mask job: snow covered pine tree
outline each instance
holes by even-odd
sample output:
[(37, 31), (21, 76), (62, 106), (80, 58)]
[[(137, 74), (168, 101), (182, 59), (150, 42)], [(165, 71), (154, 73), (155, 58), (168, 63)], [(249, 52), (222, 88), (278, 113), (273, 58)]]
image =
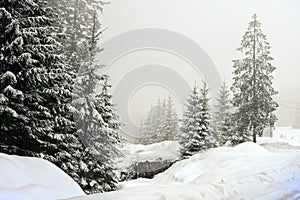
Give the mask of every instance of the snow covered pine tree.
[(274, 124), (277, 119), (273, 113), (279, 105), (272, 99), (277, 93), (272, 86), (272, 82), (273, 78), (272, 73), (275, 69), (275, 67), (271, 65), (270, 61), (274, 60), (270, 56), (270, 46), (261, 30), (261, 25), (258, 21), (256, 15), (254, 14), (246, 32), (241, 42), (241, 47), (237, 49), (239, 51), (245, 54), (245, 58), (238, 60), (234, 60), (234, 68), (233, 77), (234, 82), (231, 88), (233, 92), (233, 106), (236, 107), (236, 111), (233, 116), (232, 122), (234, 123), (231, 140), (233, 144), (238, 144), (242, 142), (251, 140), (251, 135), (254, 143), (258, 134), (260, 137), (267, 126), (274, 127)]
[(230, 127), (231, 114), (232, 106), (230, 100), (230, 92), (228, 88), (227, 87), (225, 82), (224, 81), (222, 86), (221, 86), (215, 107), (215, 108), (212, 125), (212, 130), (214, 135), (217, 140), (219, 145), (221, 146), (225, 144), (230, 138), (230, 131), (231, 125)]
[(60, 52), (61, 44), (57, 42), (52, 16), (53, 13), (51, 9), (47, 7), (44, 1), (14, 0), (10, 1), (0, 1), (0, 8), (1, 30), (0, 41), (0, 78), (1, 84), (0, 93), (1, 105), (0, 109), (1, 123), (0, 141), (1, 151), (6, 153), (30, 156), (39, 156), (51, 161), (61, 167), (62, 163), (70, 164), (72, 161), (72, 156), (79, 152), (77, 146), (79, 141), (74, 138), (70, 117), (70, 114), (67, 102), (71, 100), (71, 90), (72, 78), (68, 71), (68, 66), (64, 64), (64, 59)]
[(165, 121), (163, 129), (164, 135), (164, 140), (174, 140), (178, 134), (179, 129), (178, 120), (177, 114), (173, 104), (172, 98), (169, 94), (165, 107)]
[[(108, 86), (107, 83), (107, 77), (98, 75), (96, 71), (100, 66), (96, 64), (95, 55), (100, 51), (97, 47), (96, 26), (93, 26), (93, 29), (89, 47), (90, 53), (85, 62), (82, 63), (75, 85), (73, 103), (73, 105), (76, 109), (74, 116), (77, 125), (78, 133), (86, 147), (84, 154), (84, 158), (82, 162), (82, 167), (83, 171), (80, 183), (81, 185), (87, 193), (92, 193), (112, 190), (116, 188), (116, 176), (113, 171), (112, 166), (112, 159), (116, 156), (121, 155), (116, 146), (118, 142), (118, 132), (116, 131), (119, 123), (113, 121), (114, 119), (113, 109), (110, 105), (110, 97), (106, 90)], [(97, 95), (95, 91), (97, 84), (104, 80), (104, 86), (100, 95)], [(96, 11), (94, 11), (94, 19), (96, 18)], [(95, 19), (93, 24), (97, 23)], [(100, 111), (104, 113), (99, 113)]]
[[(93, 26), (93, 15), (94, 9), (102, 13), (103, 7), (106, 3), (102, 1), (98, 0), (49, 0), (49, 5), (54, 9), (57, 14), (57, 25), (58, 29), (57, 31), (60, 35), (60, 41), (64, 46), (64, 54), (66, 55), (68, 64), (72, 66), (77, 73), (80, 67), (80, 63), (88, 56), (89, 52), (89, 39), (92, 34)], [(100, 23), (97, 17), (96, 20), (96, 29), (100, 29)]]
[(109, 88), (111, 88), (111, 86), (108, 82), (109, 76), (105, 74), (103, 75), (102, 76), (102, 82), (101, 93), (95, 96), (96, 100), (96, 108), (99, 113), (101, 113), (102, 118), (105, 123), (107, 127), (107, 132), (109, 136), (115, 139), (114, 143), (117, 144), (121, 142), (121, 139), (119, 134), (119, 130), (122, 124), (121, 124), (119, 120), (119, 116), (117, 115), (116, 110), (112, 101), (112, 96), (109, 92)]
[(162, 103), (159, 98), (156, 105), (152, 106), (145, 119), (142, 119), (140, 125), (139, 130), (140, 138), (138, 142), (145, 144), (150, 144), (159, 142), (167, 140), (174, 140), (178, 133), (178, 120), (171, 96), (169, 96), (168, 100), (164, 99)]
[(209, 118), (210, 120), (209, 111), (209, 101), (208, 94), (209, 90), (208, 90), (205, 82), (203, 82), (203, 86), (200, 90), (200, 94), (197, 90), (197, 86), (195, 85), (192, 92), (190, 96), (187, 100), (187, 108), (184, 114), (183, 120), (183, 124), (181, 128), (182, 132), (182, 136), (180, 138), (180, 144), (182, 145), (181, 152), (183, 158), (187, 158), (199, 152), (216, 146), (216, 142), (209, 131)]

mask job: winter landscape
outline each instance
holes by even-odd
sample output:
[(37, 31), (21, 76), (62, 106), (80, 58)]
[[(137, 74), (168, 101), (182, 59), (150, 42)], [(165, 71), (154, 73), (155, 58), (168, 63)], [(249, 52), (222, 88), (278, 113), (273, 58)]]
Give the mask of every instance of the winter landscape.
[[(107, 2), (96, 0), (2, 0), (0, 6), (0, 200), (118, 200), (210, 200), (219, 199), (300, 200), (300, 104), (297, 56), (293, 56), (299, 49), (296, 24), (273, 18), (275, 14), (285, 19), (293, 19), (297, 15), (300, 4), (295, 0), (290, 0), (288, 7), (280, 1), (258, 0), (241, 2), (233, 1), (205, 2), (193, 0), (187, 5), (177, 0), (165, 0), (163, 4), (153, 5), (147, 0), (133, 0), (126, 2)], [(225, 11), (225, 16), (212, 17), (210, 12), (215, 9)], [(176, 25), (165, 14), (165, 5), (169, 9), (168, 14), (178, 20)], [(200, 25), (192, 24), (195, 19), (199, 19), (205, 30), (199, 30)], [(190, 32), (171, 27), (183, 24)], [(287, 28), (287, 32), (276, 29), (282, 25)], [(223, 31), (225, 35), (214, 38), (215, 34)], [(215, 23), (216, 30), (208, 30)], [(239, 8), (240, 12), (235, 12), (234, 8)], [(295, 42), (290, 44), (288, 37)]]

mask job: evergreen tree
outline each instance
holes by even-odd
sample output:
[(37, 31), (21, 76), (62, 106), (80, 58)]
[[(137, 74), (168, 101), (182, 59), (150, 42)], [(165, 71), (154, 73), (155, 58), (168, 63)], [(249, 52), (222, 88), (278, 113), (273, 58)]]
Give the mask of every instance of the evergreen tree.
[[(58, 30), (57, 30), (60, 35), (60, 40), (64, 45), (64, 52), (68, 59), (68, 63), (77, 71), (79, 70), (80, 64), (89, 54), (89, 42), (91, 39), (92, 32), (94, 24), (93, 21), (94, 20), (93, 16), (94, 10), (102, 12), (103, 7), (106, 3), (102, 1), (96, 0), (52, 0), (48, 3), (56, 10), (57, 16), (57, 22)], [(97, 17), (96, 20), (96, 31), (100, 28), (100, 23)], [(100, 31), (94, 35), (99, 36), (102, 32)]]
[(0, 54), (1, 104), (0, 111), (1, 119), (1, 149), (3, 152), (29, 156), (41, 156), (51, 161), (60, 166), (65, 163), (71, 166), (73, 162), (71, 154), (76, 155), (80, 152), (78, 148), (79, 143), (74, 134), (72, 129), (68, 102), (71, 98), (71, 92), (72, 76), (69, 72), (69, 66), (64, 63), (64, 58), (61, 54), (61, 45), (56, 39), (55, 29), (52, 17), (53, 13), (51, 9), (47, 7), (44, 1), (34, 1), (23, 0), (19, 1), (0, 1), (1, 15), (1, 29)]
[(109, 92), (109, 88), (111, 88), (111, 86), (108, 82), (109, 76), (104, 74), (103, 76), (102, 74), (102, 81), (103, 83), (101, 89), (101, 93), (97, 95), (96, 94), (97, 105), (96, 103), (96, 108), (99, 113), (101, 113), (102, 118), (107, 125), (108, 134), (112, 137), (116, 139), (115, 144), (120, 143), (120, 138), (121, 140), (119, 133), (120, 126), (122, 125), (119, 120), (119, 116), (117, 115), (116, 110), (112, 101), (112, 96)]
[(171, 97), (169, 97), (167, 102), (165, 98), (162, 103), (159, 98), (156, 105), (152, 106), (145, 119), (142, 119), (140, 124), (139, 131), (140, 137), (139, 142), (145, 144), (150, 144), (159, 142), (167, 140), (174, 140), (177, 134), (178, 130), (178, 120), (176, 112), (173, 106), (173, 103)]
[(157, 104), (153, 106), (151, 106), (150, 110), (145, 118), (142, 122), (144, 124), (140, 124), (139, 134), (140, 134), (139, 142), (143, 144), (151, 144), (157, 142), (159, 142), (159, 138), (161, 138), (161, 134), (163, 121), (161, 119), (163, 118), (161, 114), (162, 114), (161, 109), (161, 105), (160, 98), (157, 102)]
[(6, 153), (30, 156), (36, 156), (44, 158), (52, 162), (62, 169), (78, 182), (85, 173), (82, 157), (84, 147), (78, 135), (75, 131), (75, 125), (73, 121), (70, 104), (72, 96), (73, 75), (71, 66), (67, 64), (65, 56), (62, 53), (62, 45), (57, 41), (57, 37), (53, 10), (47, 6), (46, 1), (11, 1), (1, 2), (1, 34), (0, 38), (1, 52), (1, 59), (0, 76), (1, 81), (0, 98), (1, 104), (0, 108), (1, 128), (1, 151)]
[(181, 153), (183, 158), (186, 158), (199, 152), (210, 148), (215, 147), (216, 142), (209, 131), (209, 102), (208, 93), (209, 91), (206, 86), (206, 83), (203, 83), (203, 87), (200, 90), (200, 92), (197, 91), (197, 87), (195, 86), (190, 96), (187, 100), (187, 108), (183, 118), (183, 124), (181, 129), (182, 131), (182, 135), (180, 138), (180, 142), (182, 146)]
[[(118, 125), (113, 121), (114, 117), (114, 113), (110, 113), (112, 108), (110, 104), (110, 96), (107, 91), (107, 77), (98, 75), (96, 71), (100, 66), (96, 64), (95, 55), (99, 50), (97, 47), (96, 26), (93, 26), (92, 36), (89, 48), (90, 54), (82, 64), (77, 79), (74, 93), (73, 104), (76, 109), (74, 116), (77, 126), (78, 133), (85, 146), (83, 162), (81, 160), (81, 165), (84, 170), (81, 177), (80, 182), (81, 185), (87, 193), (92, 193), (112, 190), (116, 189), (116, 177), (113, 171), (112, 164), (112, 159), (120, 154), (116, 146), (118, 136), (116, 136)], [(102, 88), (102, 93), (98, 96), (95, 91), (97, 84), (104, 80), (104, 84)], [(94, 18), (96, 17), (96, 12), (94, 12)], [(97, 23), (95, 19), (93, 24)], [(99, 111), (103, 112), (103, 115)]]
[(166, 105), (162, 107), (165, 107), (164, 111), (165, 115), (165, 120), (163, 129), (165, 140), (174, 140), (175, 138), (178, 134), (178, 128), (179, 130), (178, 123), (178, 118), (173, 104), (171, 96), (169, 96), (166, 104)]
[(245, 141), (249, 141), (252, 135), (253, 142), (256, 142), (257, 135), (261, 136), (265, 127), (268, 126), (274, 127), (274, 124), (277, 119), (273, 113), (279, 105), (272, 99), (277, 93), (272, 86), (272, 82), (273, 78), (272, 73), (276, 68), (269, 63), (274, 59), (270, 57), (270, 46), (261, 30), (261, 25), (254, 13), (253, 19), (249, 24), (248, 28), (241, 42), (241, 47), (237, 50), (245, 54), (245, 58), (238, 60), (234, 60), (234, 82), (231, 88), (233, 92), (233, 104), (236, 109), (236, 111), (233, 116), (234, 128), (232, 132), (233, 135), (231, 139), (233, 144), (237, 144)]
[(231, 125), (230, 127), (231, 113), (230, 92), (226, 85), (225, 81), (220, 89), (218, 98), (217, 99), (217, 103), (215, 107), (214, 117), (213, 122), (213, 130), (215, 137), (220, 145), (223, 145), (229, 140), (230, 136), (230, 131)]

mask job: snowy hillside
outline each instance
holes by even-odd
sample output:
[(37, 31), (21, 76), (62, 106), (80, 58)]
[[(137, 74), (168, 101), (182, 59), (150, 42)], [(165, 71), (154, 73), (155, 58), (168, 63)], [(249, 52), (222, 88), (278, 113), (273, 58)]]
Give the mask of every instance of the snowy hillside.
[(115, 199), (129, 200), (136, 199), (158, 200), (163, 199), (171, 200), (202, 199), (279, 199), (281, 198), (286, 199), (289, 197), (300, 198), (300, 152), (296, 151), (292, 152), (288, 151), (274, 152), (269, 151), (257, 144), (253, 143), (243, 143), (233, 148), (229, 147), (222, 147), (211, 150), (205, 153), (195, 155), (188, 159), (176, 163), (166, 171), (154, 177), (154, 179), (138, 179), (133, 181), (125, 182), (120, 184), (120, 191), (103, 194), (93, 195), (74, 199), (74, 200)]
[[(49, 162), (39, 159), (5, 155), (0, 153), (0, 200), (47, 200), (54, 199), (77, 200), (141, 200), (182, 200), (193, 199), (197, 200), (206, 199), (212, 200), (217, 199), (258, 199), (262, 200), (291, 199), (300, 199), (300, 138), (299, 131), (287, 128), (278, 128), (274, 134), (274, 138), (259, 138), (259, 144), (247, 142), (234, 147), (220, 147), (193, 156), (188, 159), (176, 162), (167, 170), (157, 175), (152, 179), (138, 179), (119, 183), (119, 191), (90, 195), (85, 195), (76, 183), (68, 176)], [(166, 155), (176, 152), (177, 144), (170, 142), (165, 142), (146, 146), (130, 146), (125, 147), (129, 152), (138, 154), (134, 159), (156, 159), (156, 155), (172, 159)]]
[(84, 193), (74, 180), (72, 179), (60, 169), (49, 162), (41, 159), (35, 158), (12, 156), (0, 153), (0, 200), (49, 200), (67, 198), (74, 196), (84, 195)]

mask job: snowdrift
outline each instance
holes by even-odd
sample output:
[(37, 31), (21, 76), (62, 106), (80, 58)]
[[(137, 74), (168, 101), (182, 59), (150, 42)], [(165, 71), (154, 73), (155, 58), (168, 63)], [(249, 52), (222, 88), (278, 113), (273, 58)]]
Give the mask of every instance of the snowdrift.
[[(56, 199), (75, 200), (154, 200), (198, 200), (207, 199), (211, 200), (218, 199), (256, 199), (260, 200), (293, 199), (300, 199), (300, 148), (299, 143), (300, 131), (285, 129), (277, 129), (273, 138), (260, 138), (258, 142), (262, 145), (251, 143), (244, 143), (234, 147), (219, 147), (193, 156), (188, 159), (177, 162), (164, 172), (157, 175), (152, 179), (139, 179), (120, 183), (118, 191), (87, 196), (75, 182), (61, 170), (47, 161), (41, 159), (6, 155), (0, 152), (0, 200), (52, 200)], [(179, 146), (175, 142), (166, 142), (150, 145), (130, 145), (123, 148), (128, 151), (127, 161), (138, 160), (142, 161), (160, 158), (177, 159)]]
[(146, 200), (184, 200), (193, 199), (197, 200), (206, 199), (275, 199), (300, 198), (300, 155), (299, 151), (292, 151), (271, 152), (257, 144), (253, 143), (243, 143), (233, 148), (229, 147), (222, 147), (210, 150), (206, 152), (195, 155), (188, 159), (176, 163), (166, 171), (156, 176), (152, 179), (139, 179), (132, 181), (121, 183), (119, 191), (102, 194), (97, 194), (84, 197), (73, 198), (72, 200), (97, 200), (95, 199), (108, 200), (120, 199), (125, 200), (137, 200), (141, 199)]
[(136, 162), (151, 161), (155, 161), (159, 159), (164, 160), (177, 160), (180, 156), (179, 150), (180, 148), (180, 144), (176, 141), (165, 141), (161, 142), (148, 145), (136, 144), (125, 144), (120, 150), (124, 155), (124, 157), (117, 158), (115, 162), (118, 167), (124, 169), (133, 164)]
[(13, 156), (0, 153), (0, 200), (50, 200), (68, 198), (76, 196), (85, 195), (84, 193), (76, 182), (61, 170), (57, 167), (49, 162), (42, 159), (25, 157)]

